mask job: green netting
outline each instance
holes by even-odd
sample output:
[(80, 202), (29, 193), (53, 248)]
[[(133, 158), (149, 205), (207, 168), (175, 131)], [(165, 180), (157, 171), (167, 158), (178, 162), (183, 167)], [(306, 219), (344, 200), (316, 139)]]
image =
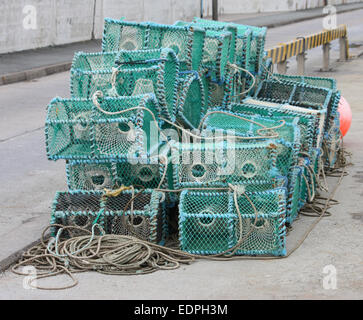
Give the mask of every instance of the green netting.
[(198, 127), (202, 116), (205, 112), (206, 94), (205, 90), (204, 83), (201, 76), (196, 72), (184, 72), (179, 75), (178, 96), (177, 120), (184, 124), (185, 127), (192, 129)]
[(110, 69), (115, 66), (115, 61), (117, 57), (117, 52), (97, 52), (93, 53), (77, 52), (74, 56), (71, 68), (71, 70), (90, 71), (99, 71), (103, 70), (105, 71)]
[(182, 70), (199, 70), (202, 58), (202, 51), (204, 43), (205, 32), (197, 27), (179, 26), (175, 26), (165, 25), (147, 22), (143, 23), (130, 22), (110, 19), (105, 19), (105, 24), (102, 47), (104, 52), (123, 50), (129, 50), (152, 49), (169, 48), (174, 50), (177, 56), (180, 61)]
[[(117, 161), (95, 160), (85, 160), (71, 161), (67, 164), (66, 169), (68, 186), (70, 190), (93, 190), (116, 189), (121, 186), (142, 186), (146, 188), (156, 189), (159, 185), (166, 169), (166, 165), (161, 163), (156, 158), (152, 159), (141, 158), (139, 159), (131, 159), (125, 158)], [(168, 189), (167, 181), (161, 186)]]
[(225, 142), (205, 143), (180, 143), (175, 145), (172, 149), (172, 158), (175, 189), (194, 187), (228, 186), (229, 183), (246, 183), (257, 180), (268, 180), (280, 175), (276, 167), (277, 156), (276, 145), (271, 141), (245, 143), (232, 141), (223, 141)]
[[(46, 125), (45, 129), (47, 154), (49, 159), (54, 160), (61, 159), (78, 160), (121, 158), (126, 156), (145, 152), (143, 142), (144, 136), (144, 132), (149, 133), (151, 124), (153, 120), (151, 114), (145, 110), (137, 109), (114, 115), (110, 115), (100, 112), (91, 99), (67, 99), (55, 98), (48, 107)], [(106, 112), (114, 113), (131, 108), (143, 107), (147, 108), (156, 114), (155, 100), (146, 95), (132, 97), (106, 98), (99, 100), (100, 107)]]
[[(239, 239), (240, 229), (237, 211), (234, 200), (233, 193), (223, 192), (184, 190), (181, 195), (179, 210), (180, 211), (179, 230), (180, 246), (182, 250), (196, 254), (206, 255), (222, 253), (236, 245)], [(242, 194), (238, 196), (237, 201), (242, 219), (242, 239), (250, 232), (250, 234), (240, 246), (236, 252), (237, 255), (286, 255), (285, 242), (286, 233), (285, 222), (285, 214), (286, 206), (284, 189), (276, 189), (262, 192), (246, 193), (247, 197)], [(253, 203), (258, 213), (257, 220), (255, 224), (256, 214), (249, 200)]]
[[(106, 234), (132, 235), (144, 240), (156, 243), (164, 243), (167, 232), (167, 227), (165, 213), (165, 205), (161, 202), (163, 197), (162, 193), (150, 190), (146, 190), (132, 201), (131, 200), (134, 194), (132, 191), (125, 191), (115, 197), (103, 197), (104, 193), (100, 191), (79, 191), (57, 192), (53, 205), (52, 212), (51, 224), (60, 224), (66, 226), (76, 226), (91, 231), (93, 223), (96, 222), (102, 226)], [(87, 234), (83, 231), (71, 229), (64, 231), (64, 237), (72, 237)], [(56, 235), (58, 228), (52, 227), (52, 236)], [(131, 205), (127, 204), (131, 201)], [(97, 228), (95, 232), (99, 232)]]
[(115, 57), (117, 68), (103, 68), (96, 70), (90, 69), (91, 62), (94, 64), (99, 61), (100, 55), (91, 55), (87, 57), (88, 65), (77, 60), (85, 60), (84, 54), (76, 57), (74, 65), (82, 65), (82, 68), (72, 69), (71, 76), (71, 93), (73, 97), (84, 98), (91, 98), (96, 91), (102, 91), (105, 96), (134, 96), (142, 94), (155, 94), (161, 111), (161, 115), (172, 121), (175, 117), (176, 109), (177, 87), (179, 64), (174, 52), (169, 48), (154, 50), (143, 50), (128, 52), (121, 52)]

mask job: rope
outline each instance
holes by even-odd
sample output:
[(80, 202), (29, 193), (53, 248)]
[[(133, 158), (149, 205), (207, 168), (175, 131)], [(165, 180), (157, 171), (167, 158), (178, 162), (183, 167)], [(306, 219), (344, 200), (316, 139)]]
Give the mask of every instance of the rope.
[[(19, 272), (18, 268), (31, 263), (36, 266), (37, 270), (45, 270), (28, 284), (35, 288), (45, 290), (61, 290), (71, 288), (77, 285), (79, 281), (74, 278), (73, 274), (88, 271), (94, 271), (106, 274), (121, 275), (135, 275), (151, 273), (160, 270), (178, 269), (181, 264), (188, 264), (198, 259), (223, 261), (230, 260), (270, 260), (287, 258), (298, 249), (316, 226), (326, 214), (331, 202), (338, 203), (333, 198), (346, 172), (342, 170), (339, 180), (326, 200), (324, 207), (320, 209), (320, 213), (317, 218), (294, 248), (288, 252), (286, 256), (278, 257), (260, 257), (232, 256), (237, 248), (249, 235), (242, 238), (240, 229), (239, 239), (235, 246), (220, 255), (208, 256), (200, 256), (187, 253), (173, 248), (165, 247), (141, 240), (131, 236), (113, 235), (94, 236), (94, 228), (90, 231), (77, 227), (64, 227), (60, 225), (52, 225), (65, 229), (80, 229), (89, 235), (72, 238), (64, 241), (57, 242), (57, 251), (62, 255), (67, 255), (67, 262), (62, 258), (48, 252), (48, 247), (45, 241), (45, 233), (51, 226), (47, 227), (43, 232), (40, 244), (30, 249), (24, 254), (21, 262), (12, 267), (12, 273), (25, 276), (29, 274)], [(49, 288), (31, 285), (33, 281), (55, 276), (65, 274), (73, 281), (71, 285), (55, 288)], [(236, 202), (237, 196), (241, 191), (238, 187), (230, 185), (229, 189), (234, 191), (234, 198), (240, 223), (241, 213)], [(252, 206), (257, 214), (256, 209), (248, 197)], [(257, 216), (253, 225), (256, 226)], [(53, 240), (52, 245), (56, 244)]]
[(237, 94), (237, 95), (232, 96), (232, 98), (239, 97), (246, 94), (252, 90), (255, 86), (256, 82), (256, 77), (248, 70), (235, 64), (229, 63), (228, 61), (227, 65), (235, 69), (235, 73), (239, 70), (247, 73), (252, 79), (252, 83), (248, 89), (242, 92)]
[[(143, 110), (149, 113), (152, 117), (156, 125), (158, 130), (163, 136), (166, 142), (168, 139), (163, 132), (158, 123), (154, 114), (148, 108), (140, 106), (130, 108), (114, 112), (110, 112), (103, 109), (97, 99), (104, 97), (102, 91), (96, 91), (92, 98), (94, 104), (99, 111), (107, 115), (112, 115), (112, 116), (121, 114), (135, 110)], [(271, 136), (244, 137), (240, 136), (236, 136), (214, 137), (204, 137), (200, 135), (196, 135), (177, 125), (173, 122), (161, 117), (159, 119), (173, 126), (183, 132), (195, 138), (199, 139), (208, 140), (212, 140), (214, 141), (219, 138), (226, 139), (238, 139), (245, 140), (258, 139), (262, 139), (271, 138)], [(238, 116), (230, 114), (231, 116), (238, 117)], [(149, 99), (152, 96), (147, 95)], [(261, 123), (260, 126), (265, 127)], [(247, 121), (251, 120), (246, 119)]]

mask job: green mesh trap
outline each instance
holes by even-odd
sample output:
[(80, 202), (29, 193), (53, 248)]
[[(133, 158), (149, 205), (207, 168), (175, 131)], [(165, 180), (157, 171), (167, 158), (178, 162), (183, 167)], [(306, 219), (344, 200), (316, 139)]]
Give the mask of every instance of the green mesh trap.
[[(287, 122), (281, 127), (273, 130), (279, 135), (274, 140), (277, 155), (276, 162), (276, 166), (280, 174), (287, 177), (288, 181), (287, 189), (288, 193), (288, 200), (287, 217), (296, 216), (297, 212), (295, 206), (290, 203), (298, 200), (298, 196), (290, 197), (294, 192), (296, 181), (294, 170), (298, 164), (301, 148), (301, 138), (300, 129), (298, 125), (298, 118), (289, 118), (283, 119), (279, 117), (275, 118), (269, 118), (264, 115), (259, 115), (258, 112), (254, 112), (253, 108), (249, 109), (242, 104), (234, 104), (230, 108), (238, 112), (226, 112), (220, 113), (216, 110), (217, 113), (211, 113), (207, 118), (205, 122), (206, 128), (204, 129), (213, 133), (217, 130), (222, 130), (223, 134), (227, 134), (227, 130), (232, 130), (238, 136), (249, 137), (254, 137), (258, 136), (258, 132), (261, 128), (260, 125), (269, 128), (276, 126), (282, 120)], [(236, 118), (235, 115), (245, 119)]]
[(181, 70), (199, 70), (202, 58), (202, 51), (204, 43), (205, 32), (197, 27), (163, 25), (149, 22), (141, 23), (129, 22), (121, 20), (105, 19), (105, 24), (102, 47), (103, 52), (125, 50), (156, 49), (165, 48), (169, 48), (174, 50), (181, 64)]
[[(98, 63), (102, 54), (87, 56), (88, 64), (82, 63), (85, 58), (84, 54), (76, 56), (73, 66), (82, 65), (82, 68), (72, 68), (71, 75), (71, 93), (73, 97), (84, 98), (91, 98), (96, 91), (100, 91), (106, 96), (135, 96), (143, 94), (155, 94), (160, 110), (160, 115), (170, 120), (174, 120), (176, 111), (177, 87), (179, 64), (174, 52), (169, 49), (168, 48), (153, 50), (143, 50), (128, 52), (121, 51), (114, 58), (114, 67), (110, 66), (94, 70), (88, 66)], [(108, 52), (103, 55), (109, 56)]]
[[(285, 213), (286, 206), (284, 189), (275, 189), (261, 192), (247, 193), (248, 198), (242, 194), (238, 195), (237, 201), (243, 223), (239, 224), (238, 216), (233, 193), (226, 192), (200, 191), (184, 190), (181, 195), (179, 209), (180, 213), (179, 224), (179, 236), (181, 249), (190, 253), (204, 255), (219, 254), (235, 246), (240, 238), (240, 228), (242, 227), (242, 236), (244, 240), (235, 253), (237, 255), (272, 255), (277, 256), (286, 254), (285, 244), (286, 240)], [(258, 213), (257, 218), (254, 209), (249, 201), (253, 203)]]
[(341, 145), (341, 139), (339, 114), (337, 110), (341, 94), (337, 89), (336, 84), (336, 80), (331, 78), (314, 77), (304, 76), (295, 76), (276, 74), (272, 74), (271, 77), (278, 80), (285, 81), (290, 81), (307, 84), (313, 86), (327, 89), (331, 90), (332, 94), (327, 110), (327, 124), (324, 137), (324, 145), (323, 149), (324, 153), (323, 158), (326, 166), (330, 168), (334, 168), (337, 159), (337, 155), (340, 149)]
[(297, 117), (298, 120), (297, 126), (300, 128), (301, 147), (300, 151), (311, 154), (313, 150), (313, 144), (314, 130), (316, 119), (313, 115), (305, 113), (293, 111), (280, 105), (262, 101), (254, 100), (256, 99), (247, 98), (240, 104), (236, 104), (234, 103), (230, 104), (230, 111), (234, 113), (240, 113), (254, 115), (259, 115), (262, 117), (273, 120), (277, 122), (283, 120), (292, 125)]
[(252, 32), (250, 45), (249, 52), (249, 71), (253, 72), (256, 74), (258, 74), (261, 62), (264, 52), (264, 47), (267, 30), (265, 27), (261, 28), (258, 27), (239, 24), (210, 20), (198, 18), (194, 18), (193, 20), (197, 25), (202, 24), (200, 25), (221, 26), (233, 26), (237, 28), (237, 36), (243, 36), (247, 32)]
[[(52, 209), (52, 213), (51, 224), (59, 224), (65, 226), (70, 226), (81, 227), (91, 232), (93, 224), (97, 222), (102, 227), (106, 234), (132, 235), (140, 239), (156, 243), (164, 243), (167, 232), (167, 228), (164, 203), (162, 203), (163, 195), (162, 193), (150, 190), (145, 190), (132, 201), (133, 191), (125, 191), (115, 197), (104, 197), (104, 193), (100, 191), (79, 191), (57, 192)], [(73, 237), (87, 234), (83, 230), (70, 229), (64, 231), (63, 237)], [(56, 235), (59, 229), (58, 227), (52, 227), (52, 236)]]
[[(245, 140), (252, 143), (253, 143), (257, 140), (252, 137), (261, 137), (259, 130), (276, 127), (276, 125), (281, 124), (281, 127), (277, 127), (274, 131), (278, 136), (273, 139), (276, 149), (277, 158), (276, 163), (277, 168), (282, 175), (287, 176), (292, 168), (297, 164), (301, 143), (300, 131), (297, 125), (297, 119), (292, 122), (283, 124), (279, 121), (264, 118), (257, 114), (249, 114), (226, 112), (228, 111), (211, 110), (206, 119), (205, 124), (205, 131), (214, 134), (219, 133), (227, 136), (229, 131), (237, 136), (245, 137), (246, 138), (251, 137), (251, 140)], [(269, 136), (268, 131), (260, 131), (265, 140), (273, 141)]]
[[(141, 186), (145, 188), (156, 189), (159, 185), (163, 176), (167, 166), (156, 159), (136, 159), (134, 163), (127, 158), (116, 161), (96, 160), (75, 160), (67, 162), (66, 169), (68, 186), (70, 190), (98, 190), (111, 189), (122, 186)], [(167, 181), (161, 187), (168, 188)]]
[[(202, 68), (209, 70), (211, 77), (217, 81), (223, 81), (228, 61), (231, 63), (236, 63), (237, 28), (233, 26), (219, 27), (215, 26), (197, 25), (206, 31), (203, 50)], [(197, 24), (181, 21), (177, 21), (174, 25), (181, 26), (194, 26)]]
[(101, 113), (92, 100), (86, 99), (67, 99), (55, 98), (48, 107), (45, 130), (47, 155), (50, 160), (64, 159), (71, 160), (107, 159), (125, 157), (133, 154), (144, 153), (144, 132), (150, 132), (150, 125), (154, 119), (148, 111), (141, 109), (136, 109), (119, 114), (113, 115), (103, 113), (108, 112), (114, 113), (131, 108), (146, 108), (156, 113), (156, 101), (146, 94), (141, 96), (99, 99), (99, 105), (105, 111)]
[(175, 145), (172, 149), (172, 159), (175, 189), (194, 187), (207, 187), (220, 186), (224, 187), (231, 183), (248, 183), (248, 181), (263, 180), (268, 180), (279, 175), (276, 166), (277, 156), (276, 149), (276, 145), (271, 141), (248, 143), (225, 141), (224, 142), (206, 143), (180, 143)]
[[(199, 27), (207, 29), (224, 30), (230, 31), (232, 34), (232, 42), (235, 53), (234, 54), (234, 59), (229, 59), (229, 62), (234, 63), (238, 66), (244, 69), (251, 71), (250, 65), (251, 61), (250, 54), (251, 56), (252, 31), (248, 28), (240, 28), (237, 24), (225, 23), (220, 23), (213, 21), (214, 22), (197, 18), (193, 20), (193, 24), (197, 25)], [(245, 91), (247, 86), (251, 84), (251, 80), (249, 75), (241, 70), (237, 70), (239, 71), (235, 73), (233, 83), (234, 90), (233, 91), (237, 94)]]

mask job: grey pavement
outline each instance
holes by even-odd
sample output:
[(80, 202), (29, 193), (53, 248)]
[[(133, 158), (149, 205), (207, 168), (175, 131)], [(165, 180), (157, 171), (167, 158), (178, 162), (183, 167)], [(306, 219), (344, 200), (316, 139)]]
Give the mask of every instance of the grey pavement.
[[(76, 51), (94, 52), (101, 51), (101, 40), (92, 40), (88, 41), (60, 46), (50, 47), (7, 54), (0, 55), (0, 85), (8, 84), (20, 81), (30, 80), (55, 73), (69, 70), (73, 56)], [(265, 26), (271, 28), (297, 22), (324, 16), (322, 8), (292, 12), (267, 13), (226, 15), (221, 15), (220, 20), (229, 21), (258, 26)], [(354, 3), (336, 6), (338, 13), (346, 12), (363, 8), (363, 3)], [(283, 41), (292, 39), (296, 36), (292, 32), (289, 38)], [(315, 32), (322, 30), (321, 24)]]

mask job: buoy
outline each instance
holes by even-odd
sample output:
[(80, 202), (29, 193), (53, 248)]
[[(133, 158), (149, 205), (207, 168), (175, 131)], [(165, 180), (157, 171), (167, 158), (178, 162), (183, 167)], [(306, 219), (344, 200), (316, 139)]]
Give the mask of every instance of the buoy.
[(343, 136), (345, 136), (349, 129), (351, 125), (352, 118), (352, 114), (350, 106), (346, 99), (342, 96), (341, 96), (338, 107), (338, 111), (340, 115), (340, 130)]

